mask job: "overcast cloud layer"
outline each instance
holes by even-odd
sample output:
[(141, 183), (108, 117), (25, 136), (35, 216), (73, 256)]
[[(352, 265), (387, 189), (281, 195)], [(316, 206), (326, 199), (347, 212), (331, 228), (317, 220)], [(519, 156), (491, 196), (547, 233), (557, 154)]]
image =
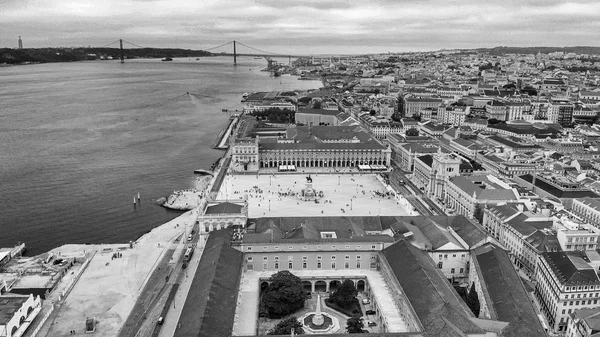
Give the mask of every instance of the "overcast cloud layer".
[(121, 38), (142, 46), (206, 49), (234, 39), (255, 47), (274, 52), (300, 54), (385, 52), (487, 47), (500, 46), (555, 46), (598, 45), (600, 34), (600, 0), (508, 0), (504, 1), (468, 0), (457, 1), (429, 0), (197, 0), (0, 0), (0, 47), (16, 47), (18, 36), (22, 36), (25, 47), (67, 46), (103, 46)]

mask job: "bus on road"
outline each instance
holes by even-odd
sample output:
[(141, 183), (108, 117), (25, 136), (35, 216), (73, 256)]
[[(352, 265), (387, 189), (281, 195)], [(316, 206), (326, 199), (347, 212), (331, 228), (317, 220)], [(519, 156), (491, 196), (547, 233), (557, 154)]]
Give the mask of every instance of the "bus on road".
[(192, 247), (188, 247), (190, 248), (187, 248), (184, 256), (184, 260), (186, 261), (190, 261), (194, 251), (194, 248)]

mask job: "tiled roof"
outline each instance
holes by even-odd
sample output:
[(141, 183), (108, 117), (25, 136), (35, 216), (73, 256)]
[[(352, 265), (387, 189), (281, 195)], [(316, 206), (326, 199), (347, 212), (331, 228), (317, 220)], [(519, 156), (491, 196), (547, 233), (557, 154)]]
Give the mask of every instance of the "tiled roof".
[(517, 337), (526, 336), (531, 337), (542, 336), (546, 336), (543, 328), (540, 323), (520, 278), (516, 272), (512, 264), (508, 255), (505, 251), (490, 244), (487, 244), (481, 247), (477, 248), (473, 251), (474, 257), (477, 261), (483, 280), (480, 280), (485, 286), (492, 302), (487, 305), (492, 305), (493, 319), (510, 323), (502, 331), (502, 336), (507, 337)]
[(416, 153), (435, 153), (438, 151), (438, 147), (428, 146), (424, 146), (418, 143), (407, 143), (400, 146), (411, 152)]
[(432, 122), (429, 122), (422, 125), (421, 124), (421, 128), (424, 128), (433, 131), (441, 132), (444, 131), (445, 127), (443, 125), (431, 123)]
[(496, 135), (493, 135), (488, 138), (504, 145), (514, 148), (528, 148), (534, 150), (543, 148), (538, 145), (534, 144), (519, 143)]
[(208, 214), (222, 214), (241, 213), (243, 206), (236, 204), (228, 202), (224, 202), (216, 205), (210, 206), (208, 206), (205, 213)]
[[(559, 189), (552, 185), (546, 182), (541, 179), (536, 179), (535, 186), (552, 195), (557, 198), (567, 199), (570, 198), (574, 199), (577, 198), (591, 197), (592, 198), (600, 198), (600, 196), (590, 190), (563, 190)], [(533, 175), (527, 174), (518, 177), (530, 183), (533, 181)]]
[(503, 205), (492, 205), (488, 206), (488, 207), (490, 211), (501, 219), (505, 219), (510, 217), (514, 215), (520, 211), (514, 206), (510, 204), (505, 204)]
[(499, 124), (488, 125), (488, 128), (494, 130), (494, 129), (503, 130), (523, 135), (547, 135), (558, 134), (561, 132), (554, 128), (550, 127), (546, 127), (543, 129), (538, 128), (532, 125), (511, 124), (503, 123), (497, 123)]
[(450, 227), (471, 247), (472, 247), (486, 240), (487, 236), (486, 232), (479, 226), (475, 224), (468, 219), (462, 215), (451, 217), (450, 223)]
[(592, 331), (600, 331), (600, 308), (583, 308), (574, 311), (572, 315), (571, 315), (573, 319), (577, 319), (584, 320), (589, 327), (590, 327)]
[(418, 159), (428, 166), (430, 167), (432, 166), (433, 158), (431, 155), (426, 155), (418, 157)]
[(600, 285), (600, 280), (594, 269), (584, 260), (588, 258), (581, 252), (546, 252), (541, 255), (546, 261), (561, 284), (569, 286), (574, 285)]
[(443, 274), (436, 267), (427, 253), (416, 248), (406, 241), (400, 241), (383, 250), (383, 255), (392, 270), (426, 332), (427, 335), (438, 336), (458, 337), (471, 333), (483, 333), (484, 331), (472, 322), (473, 315), (464, 302), (460, 299)]
[[(505, 189), (490, 182), (483, 176), (475, 176), (469, 177), (463, 176), (449, 177), (449, 181), (471, 196), (475, 194), (477, 199), (492, 200), (516, 200), (516, 197), (514, 193), (511, 189)], [(493, 188), (483, 188), (483, 184), (475, 184), (474, 182), (487, 182), (485, 184)]]
[(581, 198), (576, 201), (578, 201), (587, 206), (597, 211), (600, 211), (600, 199), (595, 198), (585, 197), (586, 198)]
[(13, 317), (17, 311), (19, 311), (28, 298), (28, 296), (22, 295), (24, 296), (18, 295), (14, 295), (10, 296), (0, 297), (0, 325), (6, 325)]
[(211, 232), (207, 241), (194, 277), (179, 320), (179, 328), (175, 330), (174, 337), (196, 337), (230, 336), (235, 314), (241, 269), (243, 261), (243, 254), (230, 246), (231, 235), (232, 229), (228, 229)]
[(536, 231), (526, 238), (526, 241), (539, 252), (552, 252), (559, 251), (562, 249), (558, 240), (556, 234), (549, 234), (540, 230)]
[(334, 116), (339, 114), (340, 112), (341, 111), (336, 110), (314, 109), (303, 109), (296, 112), (298, 113), (306, 114), (323, 115)]
[(543, 221), (527, 221), (530, 217), (524, 214), (519, 214), (510, 220), (505, 223), (512, 227), (522, 235), (526, 237), (530, 235), (536, 231), (541, 229), (552, 228), (553, 224), (553, 220)]
[(345, 149), (349, 150), (358, 149), (370, 149), (381, 150), (386, 148), (376, 141), (365, 143), (333, 143), (311, 142), (288, 143), (262, 142), (258, 145), (260, 150), (287, 150), (285, 149), (294, 150), (336, 150)]
[[(248, 227), (254, 228), (254, 233), (245, 234), (243, 241), (247, 243), (272, 242), (319, 242), (338, 241), (359, 242), (363, 241), (367, 242), (393, 242), (393, 238), (387, 235), (367, 235), (367, 232), (382, 232), (381, 218), (377, 216), (335, 217), (283, 217), (253, 218), (247, 220)], [(321, 238), (321, 231), (331, 232), (335, 232), (337, 239), (325, 239)]]

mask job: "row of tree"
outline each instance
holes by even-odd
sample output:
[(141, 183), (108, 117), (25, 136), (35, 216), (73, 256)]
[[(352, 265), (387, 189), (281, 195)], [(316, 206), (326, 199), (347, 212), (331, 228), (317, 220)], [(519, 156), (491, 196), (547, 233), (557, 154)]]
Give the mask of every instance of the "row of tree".
[(275, 108), (270, 108), (263, 111), (254, 111), (248, 115), (256, 116), (256, 120), (264, 120), (269, 122), (278, 123), (282, 123), (291, 124), (295, 123), (295, 111), (287, 109)]

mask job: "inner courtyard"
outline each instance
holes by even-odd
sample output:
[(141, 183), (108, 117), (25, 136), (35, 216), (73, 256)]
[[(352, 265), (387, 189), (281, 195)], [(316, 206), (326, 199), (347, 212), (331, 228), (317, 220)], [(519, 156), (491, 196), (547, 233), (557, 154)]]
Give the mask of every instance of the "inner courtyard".
[[(351, 279), (359, 292), (357, 297), (361, 306), (365, 326), (364, 329), (370, 332), (405, 332), (410, 331), (405, 321), (405, 316), (410, 314), (396, 306), (391, 290), (386, 283), (382, 274), (375, 270), (337, 270), (333, 271), (313, 270), (293, 270), (294, 274), (302, 279), (304, 290), (312, 295), (305, 302), (304, 308), (292, 314), (298, 318), (306, 316), (317, 311), (317, 302), (320, 297), (321, 303), (320, 310), (339, 321), (339, 327), (330, 329), (326, 333), (345, 333), (346, 321), (350, 317), (328, 307), (324, 302), (345, 279)], [(269, 319), (260, 315), (259, 311), (260, 293), (268, 284), (268, 279), (274, 273), (271, 271), (244, 271), (241, 278), (233, 330), (233, 336), (250, 336), (258, 331), (260, 335), (265, 335), (282, 319)], [(375, 311), (374, 315), (365, 313), (370, 310)], [(367, 322), (374, 322), (373, 326), (368, 326)]]

